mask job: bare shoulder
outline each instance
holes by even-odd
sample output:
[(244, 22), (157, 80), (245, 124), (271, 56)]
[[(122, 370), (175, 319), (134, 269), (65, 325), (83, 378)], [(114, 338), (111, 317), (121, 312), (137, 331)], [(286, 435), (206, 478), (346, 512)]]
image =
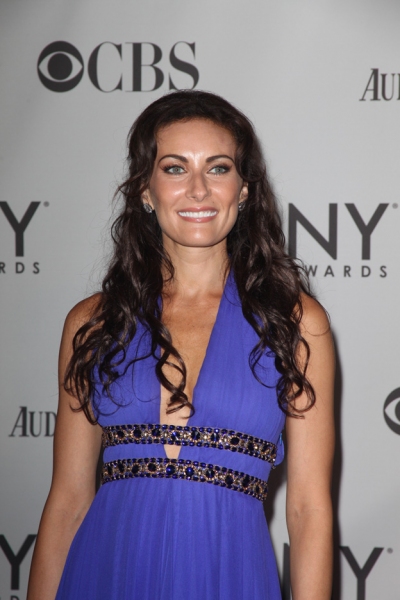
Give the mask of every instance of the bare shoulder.
[[(300, 331), (304, 341), (298, 344), (297, 351), (297, 357), (298, 365), (303, 371), (314, 392), (315, 401), (311, 406), (309, 397), (305, 390), (293, 403), (293, 409), (303, 415), (301, 419), (289, 418), (286, 423), (289, 443), (292, 447), (291, 458), (291, 465), (296, 465), (295, 471), (301, 472), (304, 465), (318, 464), (323, 454), (326, 459), (325, 464), (330, 464), (333, 448), (333, 417), (334, 395), (335, 361), (335, 352), (329, 318), (325, 310), (319, 302), (306, 294), (301, 296), (302, 314), (300, 325)], [(296, 458), (306, 456), (306, 460)], [(291, 474), (293, 480), (293, 468)]]
[(99, 292), (77, 303), (68, 313), (65, 322), (65, 331), (69, 333), (74, 333), (94, 316), (96, 315), (100, 308), (102, 299), (102, 293)]
[(75, 336), (79, 329), (89, 321), (97, 312), (101, 307), (102, 293), (97, 293), (81, 301), (70, 310), (65, 320), (63, 331), (61, 339), (59, 358), (59, 374), (60, 382), (64, 383), (64, 377), (74, 350), (74, 342)]
[(301, 296), (302, 316), (300, 326), (302, 335), (306, 338), (316, 336), (322, 336), (331, 332), (330, 325), (330, 321), (327, 312), (319, 302), (303, 292)]
[(303, 344), (299, 344), (298, 349), (298, 358), (301, 364), (307, 364), (307, 377), (315, 389), (317, 385), (316, 380), (322, 375), (329, 381), (334, 370), (335, 358), (334, 344), (330, 324), (329, 316), (321, 304), (316, 300), (306, 294), (302, 294), (301, 298), (302, 312), (302, 316), (300, 324), (300, 331), (302, 336), (308, 347)]

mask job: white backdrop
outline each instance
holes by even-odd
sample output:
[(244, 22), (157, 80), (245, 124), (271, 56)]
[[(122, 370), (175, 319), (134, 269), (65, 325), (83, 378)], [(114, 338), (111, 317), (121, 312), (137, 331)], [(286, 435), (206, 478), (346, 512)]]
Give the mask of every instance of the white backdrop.
[[(400, 163), (400, 6), (397, 0), (302, 0), (255, 0), (244, 3), (238, 0), (190, 2), (182, 0), (115, 1), (3, 0), (0, 5), (1, 106), (0, 187), (1, 385), (0, 600), (24, 599), (34, 539), (51, 478), (53, 426), (57, 404), (57, 355), (63, 320), (71, 306), (98, 287), (104, 263), (112, 193), (123, 172), (127, 131), (144, 106), (171, 88), (195, 87), (220, 93), (251, 117), (263, 142), (273, 184), (281, 202), (291, 247), (311, 268), (313, 286), (331, 316), (338, 352), (337, 412), (338, 448), (333, 489), (337, 514), (335, 597), (344, 600), (400, 599), (400, 547), (398, 454), (400, 438), (399, 310), (400, 262), (398, 167)], [(287, 581), (287, 563), (283, 569), (284, 546), (288, 541), (284, 516), (285, 476), (282, 468), (274, 474), (268, 514), (280, 569)], [(149, 65), (157, 59), (157, 71)]]

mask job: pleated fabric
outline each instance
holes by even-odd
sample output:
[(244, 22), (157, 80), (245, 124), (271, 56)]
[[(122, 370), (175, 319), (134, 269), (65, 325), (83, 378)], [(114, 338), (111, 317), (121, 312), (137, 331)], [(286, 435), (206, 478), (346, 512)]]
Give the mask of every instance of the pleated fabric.
[[(62, 600), (280, 600), (281, 596), (276, 563), (261, 501), (242, 492), (211, 484), (182, 479), (138, 477), (105, 483), (101, 486), (71, 545), (56, 598)], [(280, 435), (286, 418), (278, 405), (276, 394), (277, 373), (272, 352), (266, 352), (256, 369), (262, 384), (252, 375), (248, 356), (258, 340), (257, 335), (244, 318), (234, 279), (229, 274), (205, 357), (193, 395), (194, 414), (187, 423), (189, 427), (223, 428), (248, 434), (276, 444), (278, 453), (275, 465), (283, 460), (283, 448)], [(122, 374), (113, 387), (113, 404), (98, 385), (93, 404), (100, 426), (160, 423), (160, 385), (154, 371), (156, 358), (150, 356), (129, 366), (133, 358), (150, 354), (150, 334), (141, 324), (128, 350), (125, 363), (119, 367)], [(251, 455), (215, 448), (186, 445), (180, 448), (179, 459), (191, 460), (236, 470), (267, 481), (272, 464)], [(163, 444), (130, 444), (107, 447), (104, 452), (104, 462), (120, 459), (167, 458)]]

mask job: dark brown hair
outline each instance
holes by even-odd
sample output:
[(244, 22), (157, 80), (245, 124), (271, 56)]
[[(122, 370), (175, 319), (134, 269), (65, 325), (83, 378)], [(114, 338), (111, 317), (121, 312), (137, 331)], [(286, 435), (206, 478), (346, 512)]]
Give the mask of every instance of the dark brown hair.
[[(174, 268), (163, 246), (161, 232), (154, 212), (151, 216), (144, 211), (141, 196), (149, 183), (157, 151), (157, 132), (163, 127), (182, 120), (205, 119), (227, 129), (236, 141), (236, 169), (248, 186), (248, 198), (226, 240), (231, 269), (236, 282), (244, 316), (260, 337), (249, 357), (249, 363), (255, 377), (260, 381), (255, 369), (262, 354), (272, 350), (280, 377), (277, 386), (277, 399), (286, 414), (293, 414), (293, 401), (305, 391), (308, 398), (307, 410), (315, 403), (314, 391), (306, 376), (310, 348), (299, 330), (302, 316), (301, 292), (310, 293), (303, 269), (284, 251), (285, 242), (276, 201), (268, 180), (260, 145), (251, 123), (242, 113), (221, 97), (207, 92), (193, 90), (174, 92), (160, 98), (145, 109), (132, 126), (129, 135), (129, 174), (116, 192), (124, 204), (112, 227), (113, 256), (102, 284), (102, 293), (97, 307), (90, 318), (76, 333), (73, 343), (73, 355), (66, 373), (65, 387), (76, 395), (88, 419), (94, 423), (91, 410), (96, 380), (103, 386), (103, 390), (112, 400), (112, 384), (121, 374), (118, 368), (126, 359), (126, 351), (136, 332), (138, 320), (151, 332), (151, 354), (157, 358), (156, 374), (160, 382), (171, 394), (169, 412), (177, 411), (184, 405), (192, 406), (184, 392), (186, 381), (186, 365), (172, 343), (171, 334), (162, 322), (160, 301), (164, 283), (162, 271), (174, 276)], [(176, 387), (164, 376), (163, 367), (167, 362), (181, 373), (181, 383)], [(305, 364), (299, 366), (298, 351), (301, 344), (305, 351)], [(161, 358), (156, 355), (157, 347), (162, 349)], [(174, 357), (176, 364), (169, 362), (170, 357)]]

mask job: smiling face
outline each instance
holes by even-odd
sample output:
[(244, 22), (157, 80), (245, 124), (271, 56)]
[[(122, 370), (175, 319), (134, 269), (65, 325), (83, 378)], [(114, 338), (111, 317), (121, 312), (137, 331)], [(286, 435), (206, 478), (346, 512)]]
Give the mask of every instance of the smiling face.
[(247, 185), (243, 182), (236, 169), (235, 163), (236, 143), (230, 132), (209, 120), (195, 119), (188, 121), (181, 121), (162, 128), (157, 135), (157, 153), (151, 178), (147, 189), (143, 196), (143, 201), (149, 203), (155, 211), (162, 232), (164, 245), (167, 249), (174, 245), (203, 248), (226, 243), (226, 238), (237, 218), (238, 204), (247, 198)]

